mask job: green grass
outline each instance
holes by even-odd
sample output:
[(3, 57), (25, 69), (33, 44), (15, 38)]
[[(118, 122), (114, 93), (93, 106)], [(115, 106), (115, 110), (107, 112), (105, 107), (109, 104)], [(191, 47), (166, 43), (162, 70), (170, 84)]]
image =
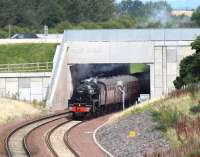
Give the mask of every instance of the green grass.
[(137, 64), (131, 64), (130, 67), (130, 73), (132, 74), (142, 72), (149, 70), (148, 69), (147, 65), (139, 63), (135, 63)]
[(198, 116), (198, 114), (194, 114), (194, 111), (199, 113), (199, 104), (198, 106), (200, 99), (200, 91), (196, 91), (196, 92), (192, 94), (191, 94), (189, 90), (188, 93), (184, 95), (179, 96), (175, 96), (175, 97), (171, 96), (153, 101), (141, 104), (134, 106), (131, 107), (122, 112), (116, 114), (109, 119), (111, 123), (122, 119), (133, 114), (140, 112), (148, 111), (152, 113), (152, 118), (156, 125), (155, 129), (157, 129), (161, 131), (164, 137), (168, 139), (172, 147), (172, 148), (176, 148), (186, 143), (188, 141), (180, 141), (178, 138), (174, 127), (177, 121), (178, 120), (182, 117), (188, 117), (192, 119), (193, 119)]
[(47, 44), (41, 43), (43, 44), (17, 44), (13, 45), (13, 44), (4, 45), (0, 45), (0, 64), (13, 64), (27, 63), (42, 62), (53, 61), (53, 59), (57, 44)]
[(168, 128), (175, 126), (176, 123), (180, 117), (181, 117), (182, 113), (176, 109), (174, 109), (170, 107), (163, 107), (158, 110), (153, 110), (152, 113), (153, 120), (157, 123), (156, 129), (158, 129), (162, 131), (163, 132), (167, 132)]

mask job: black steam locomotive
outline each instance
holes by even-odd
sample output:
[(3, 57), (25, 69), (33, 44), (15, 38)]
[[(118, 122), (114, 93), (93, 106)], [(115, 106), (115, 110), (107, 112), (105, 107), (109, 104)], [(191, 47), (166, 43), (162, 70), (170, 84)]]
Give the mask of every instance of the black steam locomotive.
[(135, 103), (134, 102), (139, 96), (140, 89), (139, 88), (139, 81), (136, 77), (129, 75), (122, 75), (118, 76), (107, 77), (97, 78), (92, 78), (81, 81), (81, 83), (74, 88), (73, 94), (70, 100), (69, 101), (69, 108), (70, 110), (73, 114), (73, 116), (84, 116), (88, 114), (88, 113), (95, 114), (108, 112), (108, 111), (113, 109), (114, 108), (118, 108), (122, 107), (122, 94), (118, 87), (118, 81), (123, 82), (123, 90), (125, 91), (125, 95), (124, 99), (127, 105), (131, 104)]

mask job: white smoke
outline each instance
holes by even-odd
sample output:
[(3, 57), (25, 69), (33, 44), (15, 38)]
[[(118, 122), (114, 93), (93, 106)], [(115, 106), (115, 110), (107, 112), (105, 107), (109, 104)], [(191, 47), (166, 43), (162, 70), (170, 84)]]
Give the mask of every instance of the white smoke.
[(184, 16), (173, 16), (172, 17), (171, 12), (167, 11), (169, 10), (164, 9), (160, 10), (155, 10), (149, 17), (140, 27), (152, 27), (157, 28), (161, 27), (161, 28), (165, 27), (172, 28), (189, 27), (190, 27), (191, 23), (191, 21), (190, 17)]
[(168, 22), (172, 20), (172, 18), (169, 12), (165, 9), (163, 10), (155, 10), (151, 15), (148, 20), (150, 22), (160, 22), (164, 27), (167, 23)]

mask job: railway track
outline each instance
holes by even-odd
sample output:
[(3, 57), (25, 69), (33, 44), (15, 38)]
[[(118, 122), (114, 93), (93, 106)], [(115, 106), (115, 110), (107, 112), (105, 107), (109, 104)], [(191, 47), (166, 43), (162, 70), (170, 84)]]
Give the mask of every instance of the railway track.
[(54, 155), (56, 157), (76, 157), (78, 156), (74, 150), (72, 149), (71, 148), (69, 144), (65, 142), (65, 136), (71, 128), (72, 128), (80, 124), (82, 122), (78, 121), (66, 121), (68, 122), (60, 123), (62, 124), (56, 126), (51, 130), (47, 133), (46, 140), (46, 142), (49, 148)]
[(25, 149), (28, 155), (28, 156), (41, 157), (54, 157), (54, 155), (47, 147), (45, 139), (46, 133), (48, 130), (55, 126), (60, 124), (61, 123), (68, 121), (69, 118), (65, 117), (67, 116), (62, 116), (58, 118), (57, 118), (45, 123), (40, 125), (32, 130), (25, 136), (23, 140), (24, 146)]
[[(27, 135), (29, 134), (38, 128), (44, 125), (49, 123), (49, 124), (65, 117), (70, 114), (68, 113), (70, 112), (63, 112), (65, 113), (54, 114), (56, 115), (49, 116), (29, 122), (15, 129), (9, 134), (5, 140), (5, 148), (8, 156), (11, 157), (21, 157), (32, 156), (31, 152), (30, 152), (26, 142)], [(64, 120), (63, 121), (64, 123)]]
[(63, 139), (65, 144), (68, 148), (74, 155), (76, 157), (80, 157), (78, 153), (72, 148), (70, 143), (69, 140), (69, 135), (70, 131), (82, 123), (77, 123), (77, 124), (73, 126), (64, 133)]
[[(89, 151), (95, 147), (93, 143), (89, 149), (91, 142), (88, 141), (91, 136), (92, 131), (90, 127), (87, 129), (87, 121), (85, 122), (79, 121), (75, 121), (71, 120), (69, 112), (57, 114), (54, 115), (38, 119), (31, 122), (28, 122), (17, 128), (12, 131), (7, 137), (5, 141), (7, 156), (10, 157), (78, 157), (81, 155), (90, 156)], [(82, 149), (87, 149), (84, 152), (84, 154)], [(95, 154), (96, 150), (94, 151), (92, 156)], [(82, 143), (81, 146), (77, 143)], [(74, 129), (76, 133), (74, 135)], [(80, 138), (79, 136), (80, 133)]]

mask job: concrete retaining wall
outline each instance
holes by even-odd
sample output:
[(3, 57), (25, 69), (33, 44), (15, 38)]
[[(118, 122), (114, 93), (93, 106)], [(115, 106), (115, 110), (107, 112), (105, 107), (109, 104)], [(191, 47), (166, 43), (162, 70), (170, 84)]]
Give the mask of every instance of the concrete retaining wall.
[(186, 44), (188, 45), (159, 45), (155, 46), (154, 51), (154, 62), (151, 66), (151, 96), (156, 98), (165, 95), (175, 89), (173, 82), (179, 74), (180, 63), (183, 58), (190, 55), (194, 53), (194, 50), (191, 49), (190, 43)]
[(50, 80), (51, 73), (1, 73), (0, 76), (0, 97), (15, 97), (20, 99), (21, 100), (33, 101), (34, 100), (41, 101), (46, 100), (46, 94), (48, 86), (49, 78)]

